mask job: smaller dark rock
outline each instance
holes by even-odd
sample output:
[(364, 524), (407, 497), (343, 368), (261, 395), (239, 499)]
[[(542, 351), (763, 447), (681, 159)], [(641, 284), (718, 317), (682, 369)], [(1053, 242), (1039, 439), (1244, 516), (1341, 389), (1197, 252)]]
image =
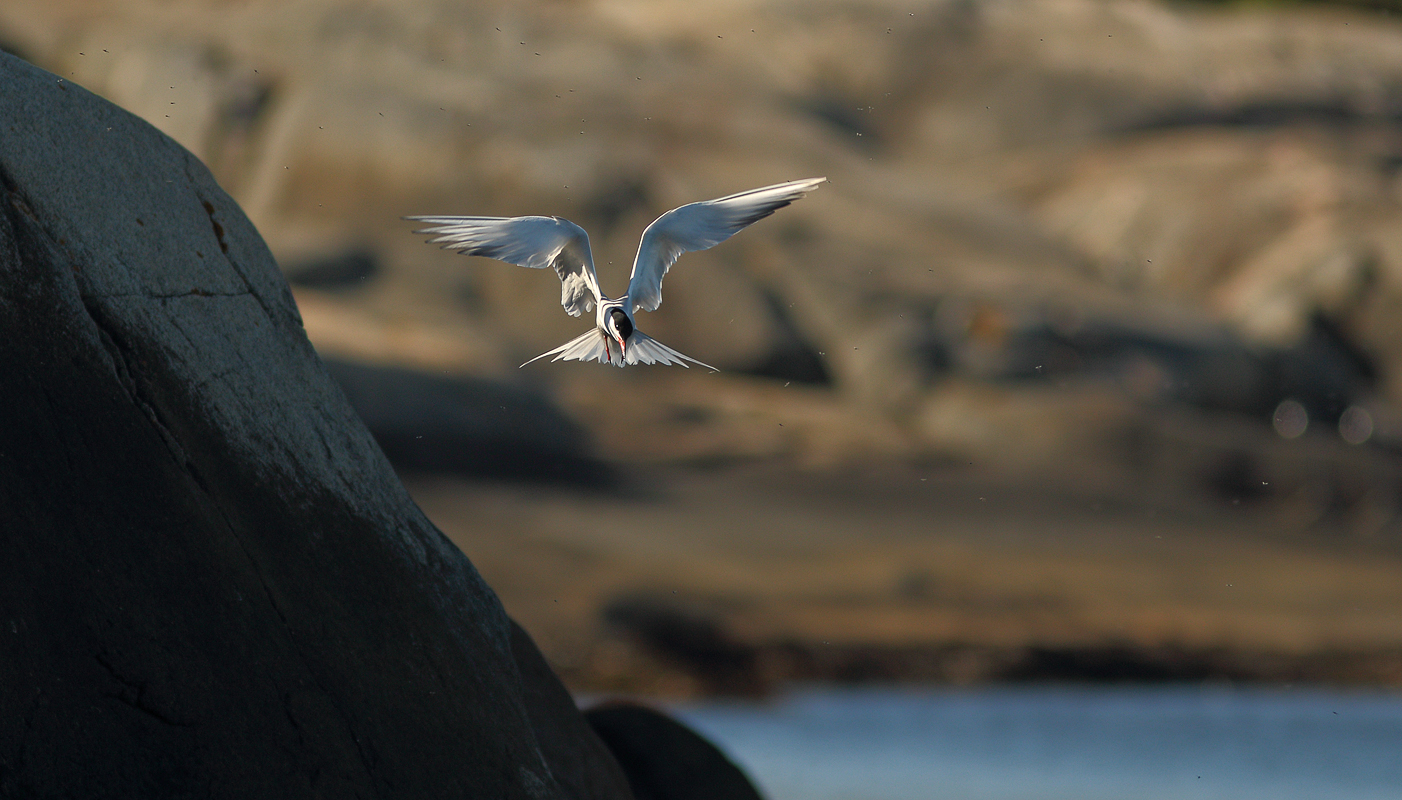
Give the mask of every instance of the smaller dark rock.
[(622, 767), (636, 800), (761, 800), (761, 796), (744, 772), (706, 739), (662, 713), (645, 707), (626, 703), (611, 703), (585, 711), (585, 717)]

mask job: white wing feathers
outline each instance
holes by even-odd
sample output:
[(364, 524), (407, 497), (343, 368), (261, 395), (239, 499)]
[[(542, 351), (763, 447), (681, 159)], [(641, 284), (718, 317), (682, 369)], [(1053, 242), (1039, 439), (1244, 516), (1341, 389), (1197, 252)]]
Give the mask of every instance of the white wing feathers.
[[(410, 216), (405, 218), (430, 224), (416, 233), (434, 235), (429, 241), (464, 254), (488, 257), (529, 268), (553, 268), (562, 282), (562, 307), (574, 317), (593, 308), (603, 299), (593, 261), (587, 233), (573, 222), (557, 217)], [(661, 281), (682, 253), (711, 248), (748, 226), (786, 206), (825, 182), (827, 178), (812, 178), (755, 189), (712, 200), (685, 205), (665, 213), (645, 229), (631, 275), (627, 297), (631, 309), (655, 310), (661, 302)], [(597, 326), (574, 339), (521, 365), (553, 356), (552, 360), (597, 361), (616, 364), (696, 364), (718, 372), (714, 367), (682, 354), (635, 329), (625, 353), (613, 351), (614, 340)]]
[(683, 354), (640, 332), (635, 330), (627, 352), (628, 364), (642, 363), (647, 364), (660, 363), (665, 365), (678, 364), (688, 368), (687, 361), (707, 368), (718, 373), (717, 368)]
[(620, 358), (609, 349), (613, 340), (597, 328), (593, 328), (563, 345), (540, 355), (520, 365), (522, 367), (548, 356), (555, 356), (550, 361), (573, 360), (584, 362), (594, 360), (610, 360), (620, 362)]
[[(559, 347), (542, 354), (522, 364), (522, 367), (548, 356), (555, 356), (550, 361), (569, 360), (611, 363), (619, 367), (625, 366), (623, 356), (613, 349), (614, 340), (598, 329), (594, 328)], [(626, 363), (631, 365), (660, 363), (665, 365), (678, 364), (688, 368), (688, 361), (715, 371), (720, 371), (709, 365), (684, 355), (635, 329), (627, 350)]]
[(587, 233), (573, 222), (557, 217), (528, 216), (511, 218), (470, 216), (462, 217), (411, 216), (405, 218), (434, 225), (415, 233), (436, 235), (429, 241), (464, 254), (484, 256), (529, 268), (553, 268), (562, 282), (562, 305), (569, 314), (576, 316), (591, 309), (601, 296)]
[(682, 253), (710, 248), (764, 217), (800, 198), (827, 179), (814, 178), (759, 188), (712, 200), (685, 205), (663, 214), (645, 230), (631, 275), (628, 293), (633, 309), (655, 310), (661, 302), (661, 284), (664, 276)]

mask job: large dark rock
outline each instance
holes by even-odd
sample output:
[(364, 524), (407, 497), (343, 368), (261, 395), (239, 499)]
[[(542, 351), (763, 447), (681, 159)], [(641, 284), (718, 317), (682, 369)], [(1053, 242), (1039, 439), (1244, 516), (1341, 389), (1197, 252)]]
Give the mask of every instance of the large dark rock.
[(418, 511), (308, 343), (290, 294), (257, 232), (197, 159), (147, 124), (61, 79), (0, 54), (0, 427), (0, 797), (313, 797), (627, 798), (627, 782), (524, 633), (515, 628), (471, 564)]

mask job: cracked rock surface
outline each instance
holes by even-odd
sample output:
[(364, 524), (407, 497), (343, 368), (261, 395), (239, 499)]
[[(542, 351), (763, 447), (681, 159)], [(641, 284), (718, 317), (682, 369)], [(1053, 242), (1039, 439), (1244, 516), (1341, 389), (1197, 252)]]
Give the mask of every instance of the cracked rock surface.
[(309, 345), (290, 294), (259, 234), (197, 159), (148, 124), (52, 74), (0, 54), (0, 447), (0, 797), (364, 797), (627, 798), (621, 770), (469, 561), (417, 509)]

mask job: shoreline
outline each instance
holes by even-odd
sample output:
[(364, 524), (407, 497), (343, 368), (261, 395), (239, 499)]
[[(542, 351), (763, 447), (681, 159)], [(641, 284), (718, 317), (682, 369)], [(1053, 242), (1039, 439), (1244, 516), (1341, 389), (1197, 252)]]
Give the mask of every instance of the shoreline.
[(639, 651), (626, 656), (627, 672), (616, 669), (623, 661), (615, 651), (602, 670), (590, 665), (556, 668), (564, 681), (576, 695), (622, 694), (676, 699), (733, 698), (768, 699), (797, 686), (866, 687), (976, 687), (1045, 684), (1104, 686), (1222, 685), (1402, 690), (1402, 649), (1363, 651), (1327, 651), (1292, 654), (1172, 647), (1135, 647), (1122, 644), (1076, 647), (993, 647), (952, 643), (872, 646), (785, 642), (744, 650), (744, 661), (720, 668), (650, 651)]
[(967, 685), (1045, 681), (1127, 683), (1216, 682), (1401, 687), (1402, 670), (1402, 549), (1391, 536), (1356, 537), (1328, 528), (1281, 530), (1275, 509), (1215, 508), (1196, 499), (1180, 504), (1114, 504), (1044, 485), (1025, 485), (970, 471), (890, 465), (816, 474), (773, 464), (651, 470), (647, 490), (623, 493), (409, 475), (405, 484), (432, 521), (466, 553), (572, 690), (677, 697), (724, 695), (760, 696), (794, 683)]

